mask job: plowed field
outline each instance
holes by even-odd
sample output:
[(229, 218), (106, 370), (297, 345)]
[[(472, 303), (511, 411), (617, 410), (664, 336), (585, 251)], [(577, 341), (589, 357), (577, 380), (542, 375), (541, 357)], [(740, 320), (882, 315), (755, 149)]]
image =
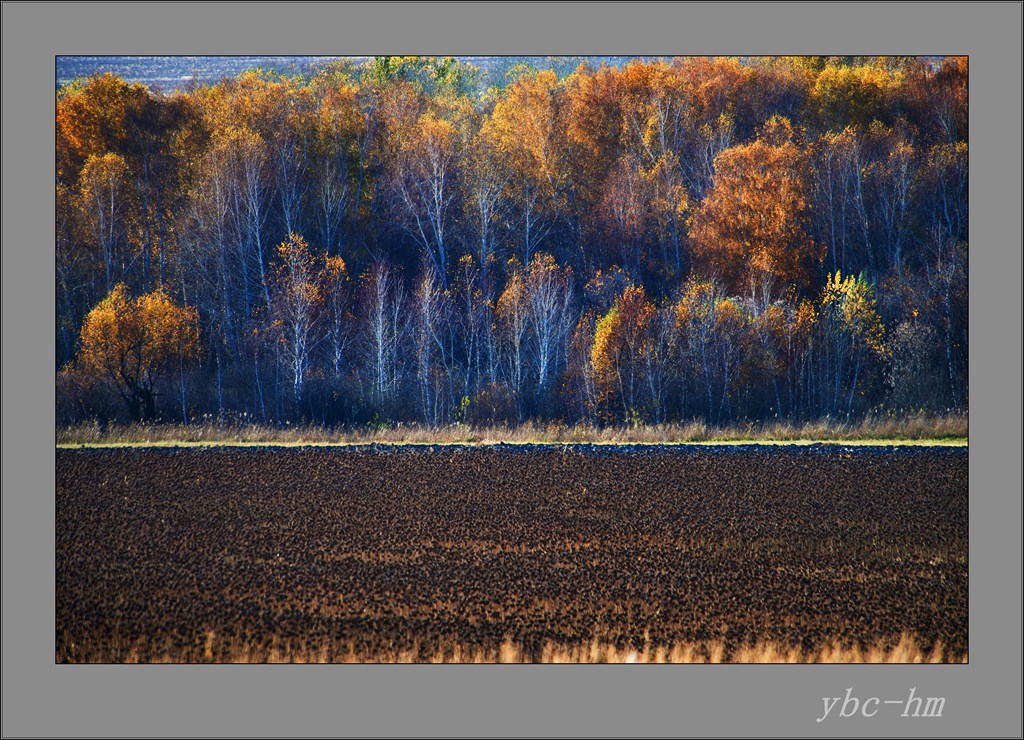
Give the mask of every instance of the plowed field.
[(590, 644), (649, 655), (662, 648), (719, 645), (723, 660), (762, 642), (811, 652), (825, 646), (893, 645), (905, 636), (945, 660), (962, 660), (968, 648), (968, 448), (791, 446), (696, 447), (513, 446), (415, 447), (60, 449), (56, 452), (56, 660), (64, 661), (358, 660), (498, 660), (511, 644), (521, 659), (540, 660)]

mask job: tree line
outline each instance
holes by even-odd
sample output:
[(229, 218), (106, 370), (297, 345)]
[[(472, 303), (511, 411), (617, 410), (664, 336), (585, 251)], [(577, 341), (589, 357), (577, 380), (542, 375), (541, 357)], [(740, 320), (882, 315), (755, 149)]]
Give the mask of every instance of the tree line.
[(968, 70), (965, 58), (687, 58), (580, 67), (562, 74), (518, 64), (493, 85), (473, 66), (451, 58), (381, 57), (362, 63), (339, 61), (309, 74), (288, 76), (261, 70), (166, 95), (105, 73), (58, 88), (56, 104), (56, 343), (58, 420), (240, 418), (260, 423), (518, 423), (529, 419), (600, 423), (651, 423), (698, 418), (717, 424), (778, 419), (856, 418), (871, 413), (967, 408)]

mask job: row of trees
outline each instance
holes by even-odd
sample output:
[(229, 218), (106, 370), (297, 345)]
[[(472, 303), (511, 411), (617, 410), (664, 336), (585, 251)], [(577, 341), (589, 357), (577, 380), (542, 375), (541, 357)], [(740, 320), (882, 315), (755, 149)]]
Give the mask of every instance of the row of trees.
[[(107, 392), (119, 391), (134, 418), (243, 413), (269, 423), (298, 418), (323, 422), (417, 419), (433, 425), (457, 420), (518, 422), (531, 417), (631, 422), (700, 417), (719, 422), (776, 417), (852, 416), (882, 406), (967, 408), (967, 67), (964, 59), (692, 59), (581, 69), (559, 78), (551, 71), (514, 68), (504, 86), (479, 90), (477, 70), (450, 58), (379, 58), (357, 67), (342, 62), (307, 78), (286, 78), (258, 71), (166, 97), (106, 74), (68, 86), (57, 93), (57, 366), (59, 411), (66, 418), (111, 414)], [(100, 315), (143, 326), (153, 323), (139, 301), (165, 305), (159, 324), (172, 329), (135, 329), (136, 353), (150, 351), (151, 379), (141, 385), (116, 361), (118, 343), (98, 328)], [(180, 344), (139, 341), (138, 335), (171, 331)]]

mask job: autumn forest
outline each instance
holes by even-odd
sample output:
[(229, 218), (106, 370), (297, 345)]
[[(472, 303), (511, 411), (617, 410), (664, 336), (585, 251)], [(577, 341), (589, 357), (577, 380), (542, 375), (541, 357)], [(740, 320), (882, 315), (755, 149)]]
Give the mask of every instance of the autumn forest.
[(842, 57), (679, 58), (553, 71), (519, 64), (495, 81), (464, 60), (427, 57), (379, 57), (366, 61), (340, 60), (293, 76), (263, 69), (166, 93), (104, 73), (76, 80), (56, 91), (56, 422), (99, 420), (341, 425), (561, 422), (612, 425), (700, 420), (717, 425), (968, 411), (968, 67), (966, 58)]

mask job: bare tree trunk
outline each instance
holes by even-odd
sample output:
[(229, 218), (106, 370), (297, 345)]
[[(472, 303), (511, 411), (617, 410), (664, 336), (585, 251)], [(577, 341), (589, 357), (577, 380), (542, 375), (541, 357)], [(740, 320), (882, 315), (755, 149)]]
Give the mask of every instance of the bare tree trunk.
[(189, 421), (187, 412), (186, 393), (186, 388), (184, 372), (184, 356), (179, 352), (179, 377), (182, 417), (184, 425), (188, 425)]

